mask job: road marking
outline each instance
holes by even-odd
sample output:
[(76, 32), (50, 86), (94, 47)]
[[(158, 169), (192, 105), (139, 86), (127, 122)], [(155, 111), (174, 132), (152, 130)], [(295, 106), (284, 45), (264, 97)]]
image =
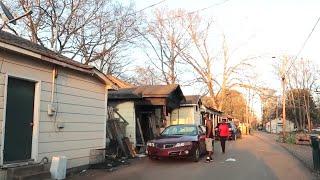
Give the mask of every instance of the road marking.
[(235, 162), (237, 160), (233, 158), (229, 158), (224, 161), (229, 162)]

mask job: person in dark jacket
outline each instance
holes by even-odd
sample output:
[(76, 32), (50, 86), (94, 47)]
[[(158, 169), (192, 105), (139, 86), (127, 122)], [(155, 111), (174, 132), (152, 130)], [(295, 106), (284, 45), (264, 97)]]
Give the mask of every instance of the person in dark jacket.
[(227, 124), (225, 119), (222, 120), (222, 124), (220, 124), (218, 128), (219, 130), (220, 141), (223, 154), (224, 152), (225, 154), (225, 146), (226, 142), (230, 135), (229, 128), (228, 124)]
[(212, 156), (213, 152), (213, 124), (212, 120), (209, 119), (208, 115), (207, 115), (203, 118), (205, 119), (206, 127), (206, 137), (205, 141), (207, 154), (206, 162), (212, 162), (213, 160)]

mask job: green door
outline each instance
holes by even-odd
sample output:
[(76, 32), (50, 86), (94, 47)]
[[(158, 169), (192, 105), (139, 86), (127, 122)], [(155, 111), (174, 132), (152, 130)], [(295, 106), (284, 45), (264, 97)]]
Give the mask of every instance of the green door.
[(29, 81), (8, 77), (7, 93), (6, 116), (5, 128), (4, 147), (4, 163), (12, 162), (17, 161), (22, 161), (26, 160), (31, 159), (32, 138), (33, 124), (34, 101), (35, 89), (35, 83)]

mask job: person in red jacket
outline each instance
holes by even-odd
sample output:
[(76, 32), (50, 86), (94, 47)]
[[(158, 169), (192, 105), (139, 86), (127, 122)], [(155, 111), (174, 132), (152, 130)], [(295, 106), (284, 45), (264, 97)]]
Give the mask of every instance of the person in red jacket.
[(222, 125), (221, 123), (218, 128), (219, 128), (220, 143), (221, 143), (222, 152), (225, 153), (225, 147), (226, 141), (229, 137), (230, 135), (229, 128), (228, 124), (227, 124), (225, 119), (223, 119), (222, 121)]

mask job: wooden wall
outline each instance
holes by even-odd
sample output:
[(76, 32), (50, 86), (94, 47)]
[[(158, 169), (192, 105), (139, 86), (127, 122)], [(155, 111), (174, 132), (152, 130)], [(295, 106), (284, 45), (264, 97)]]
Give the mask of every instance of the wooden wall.
[[(39, 110), (40, 118), (33, 123), (38, 127), (37, 137), (38, 143), (38, 148), (32, 150), (38, 152), (35, 159), (39, 162), (44, 157), (51, 159), (52, 156), (63, 155), (67, 156), (68, 160), (68, 168), (89, 164), (90, 149), (105, 148), (105, 125), (107, 116), (106, 113), (106, 86), (100, 81), (88, 75), (60, 67), (58, 69), (58, 75), (56, 81), (56, 87), (54, 97), (54, 106), (58, 112), (53, 116), (48, 116), (47, 111), (51, 99), (52, 77), (52, 73), (53, 65), (25, 56), (14, 54), (1, 50), (0, 55), (0, 125), (3, 125), (5, 78), (7, 74), (27, 79), (38, 80), (41, 88)], [(58, 129), (56, 124), (63, 124), (64, 129)], [(1, 137), (4, 134), (0, 133)], [(4, 131), (0, 128), (1, 132)]]
[[(124, 102), (116, 103), (115, 107), (118, 109), (118, 113), (129, 123), (126, 127), (126, 137), (128, 137), (131, 143), (132, 142), (135, 146), (136, 142), (136, 119), (135, 110), (135, 106), (133, 101), (128, 101)], [(119, 118), (116, 113), (114, 117)]]

